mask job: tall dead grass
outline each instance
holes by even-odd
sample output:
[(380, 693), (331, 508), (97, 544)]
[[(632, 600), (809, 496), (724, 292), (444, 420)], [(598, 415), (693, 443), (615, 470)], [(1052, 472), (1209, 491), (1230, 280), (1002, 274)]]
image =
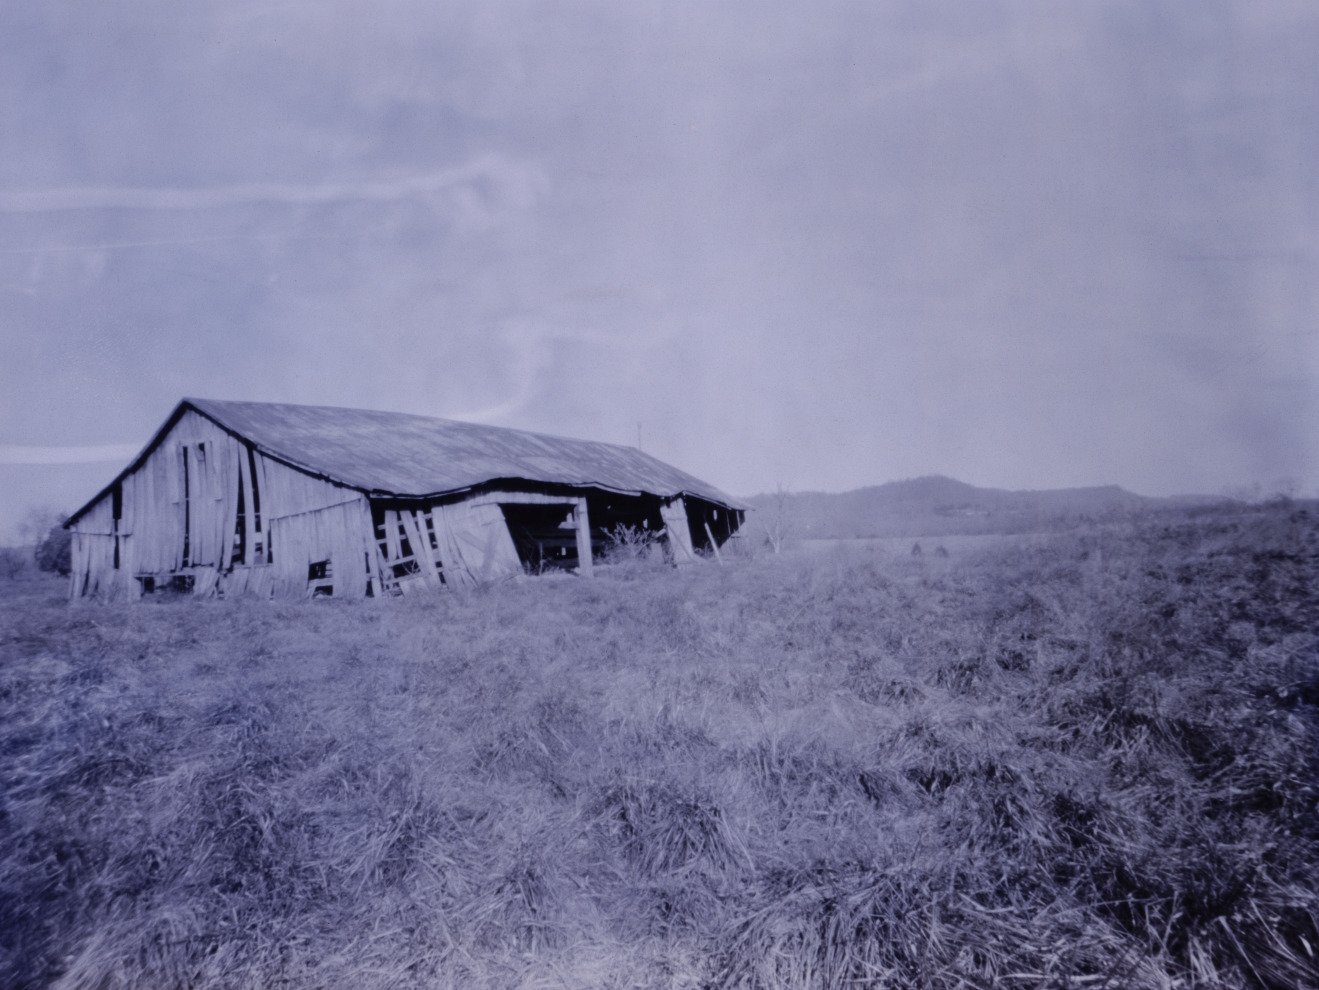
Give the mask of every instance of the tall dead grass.
[(780, 555), (676, 572), (638, 560), (588, 581), (531, 581), (419, 601), (210, 602), (70, 607), (52, 595), (0, 603), (0, 985), (18, 987), (1201, 987), (1319, 986), (1319, 624), (1317, 520), (1301, 508), (1277, 505), (1237, 513), (1171, 518), (945, 558), (846, 551), (812, 557)]

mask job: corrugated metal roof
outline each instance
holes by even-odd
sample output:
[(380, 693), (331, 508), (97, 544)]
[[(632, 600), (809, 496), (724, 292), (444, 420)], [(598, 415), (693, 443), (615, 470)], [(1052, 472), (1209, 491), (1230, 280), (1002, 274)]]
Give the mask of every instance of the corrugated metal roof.
[(281, 460), (357, 489), (406, 497), (434, 496), (469, 489), (499, 478), (671, 496), (686, 493), (733, 507), (742, 506), (718, 489), (633, 447), (556, 437), (531, 432), (407, 414), (317, 406), (187, 399), (183, 402)]

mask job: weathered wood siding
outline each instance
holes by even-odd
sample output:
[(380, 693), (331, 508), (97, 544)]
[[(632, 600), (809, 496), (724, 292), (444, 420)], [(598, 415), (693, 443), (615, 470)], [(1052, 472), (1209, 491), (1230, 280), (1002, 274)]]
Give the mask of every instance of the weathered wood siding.
[[(370, 537), (371, 521), (368, 502), (361, 493), (351, 493), (356, 497), (342, 498), (347, 492), (339, 488), (340, 502), (323, 507), (274, 517), (271, 522), (273, 595), (282, 599), (320, 593), (359, 598), (367, 595), (368, 583), (377, 571), (374, 551)], [(313, 579), (309, 573), (313, 565), (323, 565), (323, 572)]]
[(141, 578), (151, 578), (158, 587), (179, 578), (191, 579), (194, 594), (217, 591), (295, 596), (309, 593), (308, 569), (312, 563), (327, 560), (343, 593), (366, 594), (370, 517), (366, 498), (359, 492), (318, 479), (265, 456), (195, 412), (187, 411), (141, 465), (119, 483), (119, 518), (114, 518), (115, 493), (109, 492), (73, 526), (73, 596), (132, 597), (141, 592)]
[(121, 564), (125, 549), (123, 537), (116, 537), (112, 509), (112, 499), (108, 496), (81, 518), (71, 538), (71, 596), (121, 597), (132, 591), (133, 582), (126, 572), (114, 567), (115, 542), (120, 541)]

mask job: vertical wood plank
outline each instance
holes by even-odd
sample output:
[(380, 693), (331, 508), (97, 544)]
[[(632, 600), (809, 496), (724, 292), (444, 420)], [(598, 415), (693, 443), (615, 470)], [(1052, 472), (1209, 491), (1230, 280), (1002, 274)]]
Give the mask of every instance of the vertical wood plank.
[(398, 512), (394, 510), (385, 510), (384, 515), (384, 524), (388, 559), (391, 564), (398, 563), (402, 556), (398, 530), (399, 526)]
[(278, 499), (272, 497), (269, 475), (271, 473), (265, 457), (257, 451), (255, 461), (257, 469), (255, 482), (259, 487), (262, 494), (262, 537), (263, 551), (259, 564), (267, 564), (271, 555), (269, 544), (270, 519), (278, 512)]
[(240, 444), (237, 469), (239, 482), (242, 486), (244, 505), (243, 528), (243, 555), (240, 563), (248, 565), (255, 563), (255, 526), (254, 503), (250, 463), (245, 445)]
[(587, 502), (584, 497), (576, 499), (574, 514), (576, 526), (576, 536), (578, 559), (578, 573), (584, 577), (593, 577), (593, 564)]

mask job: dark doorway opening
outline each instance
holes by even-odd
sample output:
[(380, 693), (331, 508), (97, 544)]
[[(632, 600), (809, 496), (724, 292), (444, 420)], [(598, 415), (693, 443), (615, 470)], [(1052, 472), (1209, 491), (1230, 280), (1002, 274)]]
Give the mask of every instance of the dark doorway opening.
[(632, 496), (610, 493), (588, 495), (588, 507), (593, 555), (607, 559), (620, 554), (626, 556), (643, 551), (652, 544), (659, 546), (664, 529), (660, 499), (653, 496)]
[(552, 570), (572, 570), (579, 566), (576, 525), (573, 512), (574, 504), (544, 504), (500, 503), (518, 557), (526, 571), (537, 574)]

